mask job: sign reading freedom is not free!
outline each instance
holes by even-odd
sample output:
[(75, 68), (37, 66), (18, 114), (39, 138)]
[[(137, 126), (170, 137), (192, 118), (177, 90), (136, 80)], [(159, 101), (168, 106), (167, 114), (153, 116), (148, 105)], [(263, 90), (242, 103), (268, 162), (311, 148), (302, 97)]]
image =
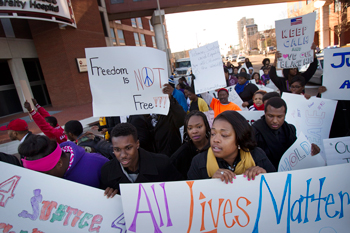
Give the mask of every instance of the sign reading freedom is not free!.
[(169, 96), (162, 93), (163, 85), (168, 83), (168, 76), (166, 58), (166, 53), (157, 49), (145, 47), (124, 46), (122, 47), (112, 47), (90, 48), (85, 49), (87, 62), (89, 80), (93, 101), (93, 116), (98, 117), (107, 116), (139, 115), (144, 114), (158, 114), (167, 115), (169, 110)]
[(97, 232), (125, 233), (125, 223), (121, 201), (121, 197), (117, 195), (113, 198), (108, 199), (103, 195), (105, 191), (60, 178), (23, 168), (2, 162), (0, 162), (0, 232), (9, 233), (60, 233), (64, 232), (85, 233)]
[(277, 66), (279, 68), (300, 68), (305, 65), (312, 63), (314, 60), (314, 52), (311, 48), (312, 44), (314, 40), (314, 36), (316, 17), (316, 13), (314, 12), (312, 13), (294, 18), (291, 18), (275, 21), (276, 35), (277, 46), (277, 50), (281, 53), (282, 57), (278, 59)]
[(227, 184), (218, 179), (159, 183), (121, 184), (122, 201), (126, 223), (127, 232), (156, 232), (170, 233), (174, 232), (189, 233), (193, 232), (202, 233), (250, 232), (255, 233), (277, 232), (296, 233), (302, 232), (333, 233), (338, 233), (348, 232), (350, 213), (350, 184), (348, 180), (350, 173), (350, 163), (332, 166), (285, 172), (261, 174), (253, 180), (249, 181), (241, 175), (234, 179), (232, 184)]

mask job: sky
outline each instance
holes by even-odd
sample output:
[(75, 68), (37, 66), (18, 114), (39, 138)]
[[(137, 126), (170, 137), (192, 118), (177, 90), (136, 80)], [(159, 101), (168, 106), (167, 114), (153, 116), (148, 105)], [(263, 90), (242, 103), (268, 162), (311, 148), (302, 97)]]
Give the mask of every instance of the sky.
[(244, 17), (249, 18), (254, 18), (254, 23), (258, 25), (258, 30), (260, 31), (276, 27), (274, 21), (276, 20), (288, 18), (287, 9), (287, 3), (280, 3), (276, 4), (270, 4), (253, 6), (237, 7), (219, 9), (171, 14), (167, 14), (165, 15), (171, 51), (172, 53), (186, 50), (194, 48), (197, 48), (197, 43), (202, 45), (216, 41), (219, 41), (219, 44), (222, 49), (227, 52), (229, 45), (239, 45), (237, 27), (237, 21)]

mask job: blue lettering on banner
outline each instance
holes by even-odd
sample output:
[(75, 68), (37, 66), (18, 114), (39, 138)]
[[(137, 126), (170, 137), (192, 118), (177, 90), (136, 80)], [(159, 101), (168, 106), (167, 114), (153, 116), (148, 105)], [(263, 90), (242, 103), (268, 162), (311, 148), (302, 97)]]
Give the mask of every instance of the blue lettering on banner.
[(350, 66), (349, 58), (344, 59), (346, 58), (345, 57), (346, 55), (350, 55), (350, 52), (343, 52), (341, 53), (335, 53), (334, 52), (333, 57), (337, 56), (341, 56), (342, 59), (340, 64), (338, 65), (336, 65), (333, 63), (330, 65), (334, 68), (340, 68), (344, 66), (346, 60), (346, 64), (349, 68)]
[(350, 80), (345, 80), (343, 84), (341, 85), (339, 89), (344, 89), (346, 87), (348, 90), (350, 87)]

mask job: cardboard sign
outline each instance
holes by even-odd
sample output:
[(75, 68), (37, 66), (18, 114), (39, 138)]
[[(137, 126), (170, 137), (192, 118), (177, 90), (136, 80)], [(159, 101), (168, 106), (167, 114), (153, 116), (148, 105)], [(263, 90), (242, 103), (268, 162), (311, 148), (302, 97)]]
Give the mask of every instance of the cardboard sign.
[(346, 163), (350, 163), (350, 137), (339, 137), (341, 138), (324, 139), (323, 141), (326, 154), (327, 164), (330, 165)]
[(350, 79), (349, 75), (350, 69), (350, 61), (349, 63), (350, 55), (350, 47), (344, 47), (346, 48), (328, 49), (324, 49), (324, 58), (323, 81), (323, 86), (327, 86), (327, 91), (322, 94), (322, 97), (331, 99), (340, 100), (350, 100)]
[[(243, 102), (242, 100), (235, 90), (235, 85), (233, 86), (225, 87), (228, 91), (229, 95), (228, 100), (230, 102), (232, 102), (236, 104), (240, 107), (242, 111), (248, 111), (248, 108), (242, 106)], [(217, 91), (214, 90), (212, 91), (207, 92), (215, 98), (218, 98), (218, 94)]]
[(125, 223), (121, 201), (121, 197), (117, 195), (113, 198), (107, 199), (104, 195), (104, 191), (84, 185), (30, 170), (2, 162), (0, 162), (0, 232), (33, 232), (37, 233), (46, 232), (54, 233), (71, 232), (79, 233), (98, 232), (125, 232)]
[(90, 48), (85, 49), (87, 62), (89, 79), (93, 102), (93, 116), (97, 117), (106, 116), (116, 116), (131, 115), (152, 114), (150, 113), (167, 115), (169, 110), (169, 100), (168, 95), (163, 94), (162, 90), (164, 84), (168, 83), (168, 78), (166, 58), (166, 53), (160, 50), (146, 47), (124, 46), (112, 47)]
[(311, 143), (307, 139), (301, 131), (297, 139), (289, 149), (285, 152), (281, 158), (278, 168), (278, 172), (285, 171), (296, 170), (324, 166), (326, 165), (325, 161), (320, 154), (315, 155), (311, 157)]
[(76, 24), (72, 6), (71, 0), (40, 0), (16, 0), (7, 1), (3, 0), (5, 1), (0, 1), (0, 13), (9, 13), (7, 14), (0, 14), (0, 18), (11, 18), (28, 19), (37, 20), (48, 21), (65, 24), (69, 25), (76, 28)]
[(291, 233), (304, 232), (348, 232), (349, 227), (350, 209), (349, 201), (350, 185), (348, 179), (350, 175), (350, 163), (332, 166), (277, 173), (261, 174), (253, 180), (249, 181), (241, 175), (234, 179), (232, 183), (227, 184), (218, 179), (160, 183), (126, 184), (121, 184), (121, 188), (127, 232), (161, 232), (165, 233), (176, 232), (186, 233), (243, 232), (287, 232)]
[(226, 82), (224, 74), (223, 66), (218, 41), (211, 43), (206, 45), (189, 51), (190, 58), (192, 69), (193, 74), (196, 76), (194, 81), (195, 85), (195, 93), (198, 94), (224, 87), (226, 86)]
[(276, 34), (277, 46), (277, 50), (281, 53), (282, 57), (278, 59), (277, 66), (279, 68), (293, 68), (297, 67), (300, 68), (305, 65), (312, 63), (314, 59), (314, 52), (311, 48), (312, 44), (314, 40), (314, 36), (316, 17), (316, 13), (314, 12), (309, 14), (301, 16), (297, 16), (296, 18), (290, 18), (282, 20), (275, 21)]
[(287, 112), (285, 120), (289, 123), (294, 125), (297, 130), (297, 136), (301, 130), (305, 135), (309, 142), (314, 143), (319, 146), (321, 150), (321, 154), (324, 160), (326, 159), (323, 147), (323, 139), (329, 138), (329, 134), (335, 111), (337, 103), (337, 101), (320, 98), (312, 97), (308, 100), (302, 95), (293, 94), (289, 93), (283, 93), (282, 97), (285, 101), (287, 105)]

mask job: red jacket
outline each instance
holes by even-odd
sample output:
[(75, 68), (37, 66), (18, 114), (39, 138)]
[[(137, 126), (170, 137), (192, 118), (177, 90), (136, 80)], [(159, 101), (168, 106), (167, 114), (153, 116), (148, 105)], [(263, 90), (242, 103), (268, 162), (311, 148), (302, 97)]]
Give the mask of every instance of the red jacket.
[(44, 108), (39, 105), (36, 105), (38, 113), (34, 110), (33, 109), (30, 113), (32, 116), (35, 122), (44, 134), (51, 139), (55, 139), (59, 144), (63, 142), (67, 141), (67, 137), (64, 132), (63, 128), (57, 124), (56, 127), (52, 127), (49, 123), (48, 124), (44, 118), (50, 116), (50, 115)]

